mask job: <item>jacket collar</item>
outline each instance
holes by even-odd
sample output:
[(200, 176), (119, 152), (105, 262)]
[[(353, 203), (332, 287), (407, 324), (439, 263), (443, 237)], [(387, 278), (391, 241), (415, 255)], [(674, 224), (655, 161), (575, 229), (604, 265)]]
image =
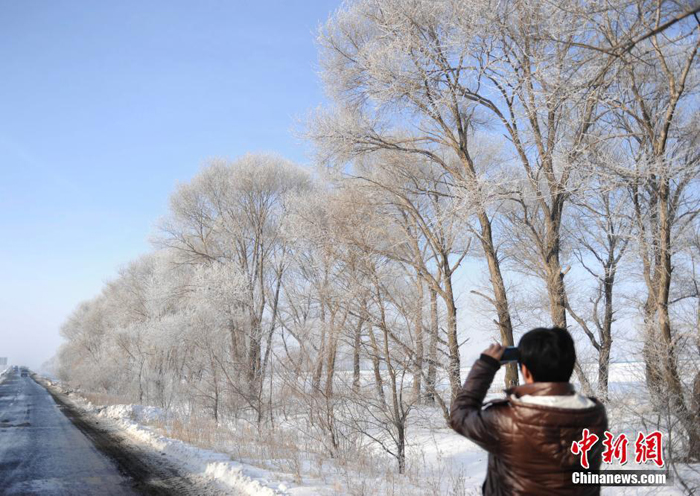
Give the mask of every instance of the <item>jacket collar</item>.
[(526, 384), (509, 388), (504, 391), (508, 394), (512, 394), (518, 397), (525, 395), (540, 396), (562, 396), (575, 394), (575, 388), (570, 382), (536, 382), (531, 384)]

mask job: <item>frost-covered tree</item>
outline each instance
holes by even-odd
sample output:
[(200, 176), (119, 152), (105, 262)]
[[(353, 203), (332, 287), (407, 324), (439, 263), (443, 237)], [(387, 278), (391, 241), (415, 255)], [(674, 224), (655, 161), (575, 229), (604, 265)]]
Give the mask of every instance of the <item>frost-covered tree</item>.
[(215, 161), (205, 168), (189, 183), (180, 186), (171, 199), (171, 213), (162, 223), (159, 244), (178, 252), (180, 264), (231, 264), (244, 277), (245, 297), (237, 300), (238, 314), (246, 317), (228, 322), (233, 356), (239, 358), (238, 365), (246, 376), (250, 395), (259, 397), (264, 364), (264, 356), (277, 323), (279, 294), (284, 273), (286, 248), (280, 236), (280, 227), (288, 196), (307, 188), (310, 180), (308, 174), (282, 158), (272, 155), (247, 155), (234, 162)]

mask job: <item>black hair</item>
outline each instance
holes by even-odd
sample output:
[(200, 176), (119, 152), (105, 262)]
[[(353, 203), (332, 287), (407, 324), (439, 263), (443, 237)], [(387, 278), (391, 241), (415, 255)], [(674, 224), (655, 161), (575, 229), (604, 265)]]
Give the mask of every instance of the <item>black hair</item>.
[(527, 367), (536, 382), (568, 382), (573, 372), (576, 356), (573, 339), (567, 330), (559, 327), (551, 328), (536, 328), (529, 331), (521, 337), (518, 345), (519, 353), (519, 362)]

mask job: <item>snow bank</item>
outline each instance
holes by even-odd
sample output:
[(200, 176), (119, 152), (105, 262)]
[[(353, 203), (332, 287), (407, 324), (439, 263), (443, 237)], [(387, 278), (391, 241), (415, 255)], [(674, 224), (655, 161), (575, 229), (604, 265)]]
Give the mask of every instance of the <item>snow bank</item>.
[(165, 421), (167, 416), (163, 409), (157, 407), (129, 404), (122, 404), (118, 405), (114, 405), (98, 408), (96, 412), (104, 416), (117, 420), (128, 419), (134, 420), (138, 423), (151, 423), (157, 421)]
[(266, 471), (233, 461), (227, 455), (194, 447), (181, 441), (165, 437), (142, 425), (138, 422), (152, 421), (165, 418), (165, 413), (160, 408), (137, 405), (114, 405), (96, 409), (99, 416), (113, 420), (131, 437), (155, 449), (189, 472), (207, 477), (249, 496), (270, 496), (287, 494), (285, 485), (281, 483), (273, 483), (265, 479)]

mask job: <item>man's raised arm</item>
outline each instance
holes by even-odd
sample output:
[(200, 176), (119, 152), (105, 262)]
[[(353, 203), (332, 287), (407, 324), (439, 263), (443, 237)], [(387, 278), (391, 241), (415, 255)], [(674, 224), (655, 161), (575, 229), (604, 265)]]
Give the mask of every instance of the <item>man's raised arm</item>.
[(497, 409), (492, 408), (482, 409), (484, 399), (496, 373), (500, 367), (500, 358), (503, 354), (504, 346), (493, 344), (476, 360), (463, 386), (451, 404), (450, 419), (450, 426), (458, 433), (470, 439), (486, 450), (492, 452), (497, 451), (498, 446)]

